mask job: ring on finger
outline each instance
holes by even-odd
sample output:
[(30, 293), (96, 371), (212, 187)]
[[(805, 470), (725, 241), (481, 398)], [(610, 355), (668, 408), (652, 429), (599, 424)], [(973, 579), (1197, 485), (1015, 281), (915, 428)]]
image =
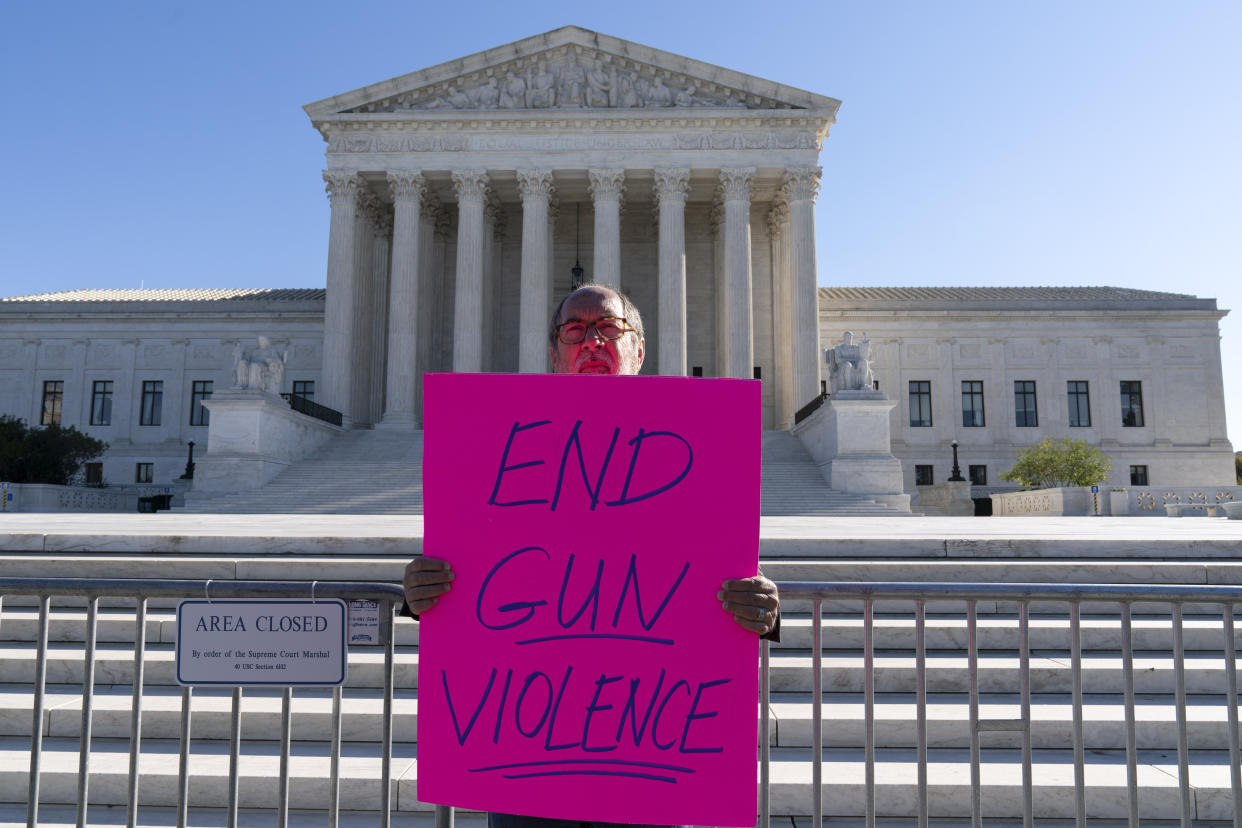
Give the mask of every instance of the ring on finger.
[(757, 616), (759, 620), (764, 620), (767, 616), (767, 609), (760, 607), (757, 611)]

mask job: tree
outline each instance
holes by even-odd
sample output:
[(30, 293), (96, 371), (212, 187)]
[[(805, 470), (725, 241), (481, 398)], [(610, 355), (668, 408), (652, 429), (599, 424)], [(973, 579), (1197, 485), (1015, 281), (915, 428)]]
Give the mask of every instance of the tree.
[(1236, 481), (1238, 484), (1242, 484), (1242, 452), (1237, 452), (1235, 455), (1235, 471)]
[(79, 431), (72, 426), (66, 427), (55, 425), (39, 428), (28, 428), (22, 419), (0, 414), (0, 480), (16, 483), (38, 483), (69, 485), (78, 475), (84, 463), (102, 455), (108, 448), (107, 444)]
[(1027, 487), (1048, 488), (1067, 486), (1091, 486), (1105, 481), (1113, 463), (1098, 449), (1090, 445), (1086, 441), (1067, 438), (1058, 441), (1046, 437), (1041, 443), (1019, 453), (1017, 460), (1012, 468), (1000, 475), (1001, 479), (1012, 481)]

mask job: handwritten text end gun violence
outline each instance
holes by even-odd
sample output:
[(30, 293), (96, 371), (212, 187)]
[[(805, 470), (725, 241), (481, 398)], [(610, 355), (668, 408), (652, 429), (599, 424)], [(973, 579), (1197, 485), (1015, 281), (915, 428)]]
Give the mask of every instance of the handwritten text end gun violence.
[(754, 575), (757, 569), (761, 415), (759, 382), (656, 377), (462, 374), (425, 377), (425, 555), (450, 560), (455, 574), (453, 590), (421, 618), (418, 795), (422, 801), (563, 819), (666, 824), (754, 825), (756, 809), (757, 638), (734, 623), (716, 597), (723, 580)]

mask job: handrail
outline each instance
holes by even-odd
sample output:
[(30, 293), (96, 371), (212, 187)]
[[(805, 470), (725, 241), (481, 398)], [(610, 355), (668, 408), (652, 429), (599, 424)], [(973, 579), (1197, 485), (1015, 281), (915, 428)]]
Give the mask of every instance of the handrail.
[(830, 395), (827, 391), (823, 391), (797, 411), (794, 416), (794, 423), (797, 424), (808, 417), (821, 407)]
[(341, 412), (319, 404), (298, 394), (282, 393), (281, 397), (289, 402), (291, 409), (298, 412), (329, 423), (338, 427), (342, 425), (342, 416)]

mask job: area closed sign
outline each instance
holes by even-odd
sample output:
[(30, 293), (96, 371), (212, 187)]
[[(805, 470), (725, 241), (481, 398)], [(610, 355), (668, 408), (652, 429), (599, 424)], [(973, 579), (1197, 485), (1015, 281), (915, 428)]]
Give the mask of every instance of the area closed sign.
[(254, 600), (236, 599), (214, 600), (190, 599), (182, 601), (177, 608), (176, 679), (182, 685), (275, 686), (334, 686), (344, 684), (347, 675), (346, 604), (339, 600)]

